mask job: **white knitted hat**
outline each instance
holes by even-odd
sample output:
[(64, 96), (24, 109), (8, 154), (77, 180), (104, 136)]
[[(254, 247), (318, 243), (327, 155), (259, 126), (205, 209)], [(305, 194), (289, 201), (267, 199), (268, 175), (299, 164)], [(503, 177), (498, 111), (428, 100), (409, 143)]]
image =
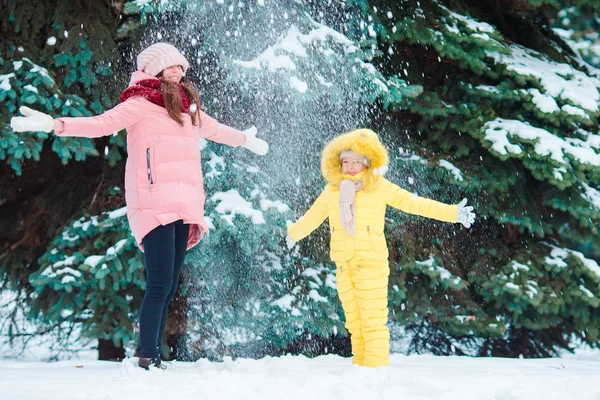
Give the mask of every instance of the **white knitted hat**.
[(178, 65), (182, 66), (184, 73), (189, 68), (189, 64), (186, 58), (172, 45), (165, 43), (155, 43), (142, 51), (137, 57), (137, 69), (150, 75), (156, 76), (165, 69), (171, 66)]
[(349, 158), (362, 162), (365, 166), (369, 167), (370, 165), (370, 161), (363, 155), (357, 153), (350, 149), (347, 149), (341, 152), (339, 157), (340, 161), (344, 158)]

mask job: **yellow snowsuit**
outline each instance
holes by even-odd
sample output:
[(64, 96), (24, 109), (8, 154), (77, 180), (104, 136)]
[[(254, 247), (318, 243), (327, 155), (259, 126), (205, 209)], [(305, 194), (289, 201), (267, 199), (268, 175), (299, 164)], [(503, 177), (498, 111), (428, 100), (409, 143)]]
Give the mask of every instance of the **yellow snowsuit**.
[[(304, 216), (288, 227), (288, 234), (293, 241), (299, 241), (315, 230), (328, 216), (331, 234), (330, 249), (331, 260), (337, 263), (337, 288), (346, 318), (346, 327), (351, 335), (353, 363), (369, 367), (386, 366), (389, 361), (389, 331), (386, 325), (388, 312), (387, 301), (389, 268), (388, 261), (388, 251), (384, 234), (384, 218), (387, 204), (408, 213), (448, 222), (457, 222), (458, 207), (419, 197), (393, 184), (383, 177), (388, 161), (387, 152), (373, 131), (364, 128), (337, 137), (326, 146), (322, 155), (321, 167), (323, 175), (328, 184)], [(340, 218), (339, 201), (339, 183), (348, 176), (343, 175), (339, 158), (340, 153), (348, 149), (366, 156), (370, 163), (363, 176), (364, 189), (355, 193), (355, 233), (352, 237), (344, 231)]]

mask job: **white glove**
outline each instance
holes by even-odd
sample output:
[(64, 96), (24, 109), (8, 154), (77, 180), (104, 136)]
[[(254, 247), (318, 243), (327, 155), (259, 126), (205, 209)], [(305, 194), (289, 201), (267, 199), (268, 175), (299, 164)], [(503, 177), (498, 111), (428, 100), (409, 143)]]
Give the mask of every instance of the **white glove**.
[(285, 239), (286, 241), (287, 248), (290, 250), (295, 246), (296, 242), (293, 241), (289, 236), (290, 235), (286, 235)]
[(466, 206), (468, 200), (465, 198), (457, 205), (458, 209), (458, 217), (457, 222), (463, 224), (466, 228), (470, 228), (475, 219), (475, 213), (471, 210), (473, 210), (473, 206)]
[(36, 131), (51, 132), (54, 128), (54, 120), (50, 115), (37, 111), (23, 105), (19, 110), (25, 117), (12, 117), (10, 123), (14, 132)]
[(252, 126), (252, 127), (244, 131), (243, 132), (246, 138), (246, 142), (241, 146), (257, 154), (262, 156), (266, 154), (269, 150), (269, 146), (267, 142), (263, 140), (256, 137), (257, 131), (256, 127)]

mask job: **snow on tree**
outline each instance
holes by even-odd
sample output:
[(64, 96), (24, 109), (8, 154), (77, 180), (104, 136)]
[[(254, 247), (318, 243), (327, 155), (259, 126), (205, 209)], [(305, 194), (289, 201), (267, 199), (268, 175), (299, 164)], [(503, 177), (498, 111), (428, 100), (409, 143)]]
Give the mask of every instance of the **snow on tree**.
[[(205, 181), (208, 192), (206, 212), (211, 228), (209, 235), (189, 255), (185, 271), (185, 291), (188, 303), (188, 350), (203, 349), (198, 353), (215, 359), (227, 355), (256, 357), (279, 353), (299, 337), (309, 334), (328, 337), (344, 329), (340, 316), (341, 309), (336, 298), (334, 271), (329, 266), (313, 262), (287, 250), (284, 239), (286, 222), (294, 217), (287, 204), (274, 196), (267, 174), (256, 165), (238, 160), (234, 149), (216, 152), (212, 151), (205, 162), (206, 168)], [(311, 351), (309, 342), (305, 351)]]
[[(0, 101), (4, 102), (7, 111), (13, 115), (17, 114), (18, 104), (33, 107), (40, 111), (53, 114), (55, 111), (62, 115), (75, 117), (80, 116), (86, 116), (90, 114), (85, 107), (85, 101), (77, 95), (64, 95), (61, 91), (56, 82), (50, 75), (47, 69), (35, 64), (25, 57), (20, 60), (12, 62), (13, 70), (0, 76)], [(17, 174), (21, 173), (23, 159), (32, 159), (38, 161), (44, 142), (52, 135), (44, 132), (36, 132), (25, 135), (13, 132), (9, 124), (4, 124), (2, 136), (0, 140), (0, 157), (6, 160)], [(85, 160), (86, 156), (99, 154), (90, 139), (58, 138), (53, 141), (53, 149), (65, 164), (72, 158), (80, 161)]]
[[(63, 228), (80, 218), (95, 212), (99, 214), (109, 206), (122, 206), (123, 193), (112, 195), (109, 189), (123, 178), (110, 167), (122, 162), (125, 142), (123, 132), (105, 139), (92, 141), (84, 138), (60, 138), (41, 132), (29, 132), (17, 135), (12, 131), (8, 122), (23, 104), (55, 116), (85, 116), (99, 113), (115, 104), (118, 99), (118, 89), (127, 81), (119, 82), (112, 74), (112, 68), (121, 66), (116, 50), (114, 18), (117, 10), (97, 1), (70, 1), (58, 2), (42, 0), (33, 5), (26, 2), (4, 2), (0, 3), (0, 112), (3, 121), (0, 125), (0, 158), (6, 162), (6, 168), (2, 169), (1, 202), (3, 209), (0, 217), (5, 234), (0, 245), (0, 275), (3, 289), (14, 290), (18, 305), (26, 312), (32, 305), (34, 287), (30, 283), (29, 276), (40, 268), (39, 260), (58, 231), (59, 239)], [(61, 325), (60, 318), (47, 325), (38, 327), (41, 332)], [(43, 307), (36, 311), (46, 311), (51, 304), (37, 304)], [(98, 155), (103, 156), (109, 163), (97, 162)], [(13, 329), (11, 335), (18, 336), (21, 332)], [(117, 1), (111, 4), (118, 8)]]
[(62, 233), (50, 243), (49, 250), (40, 259), (40, 270), (30, 276), (29, 280), (35, 291), (32, 295), (32, 310), (39, 310), (39, 317), (49, 325), (59, 323), (62, 330), (76, 329), (83, 338), (112, 342), (116, 347), (123, 348), (132, 341), (138, 341), (134, 330), (145, 285), (142, 258), (135, 242), (135, 238), (129, 233), (125, 207), (96, 216), (82, 217), (63, 229)]

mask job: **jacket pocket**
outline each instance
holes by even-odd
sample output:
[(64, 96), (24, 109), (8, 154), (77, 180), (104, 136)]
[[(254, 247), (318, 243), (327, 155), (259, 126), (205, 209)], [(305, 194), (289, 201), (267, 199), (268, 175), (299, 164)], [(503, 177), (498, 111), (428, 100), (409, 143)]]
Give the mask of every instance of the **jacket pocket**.
[(375, 248), (373, 242), (372, 234), (371, 230), (370, 225), (367, 225), (367, 233), (371, 250), (374, 250)]
[(150, 147), (146, 149), (146, 153), (147, 169), (148, 181), (150, 185), (154, 185), (155, 183), (155, 178), (153, 168), (152, 157), (153, 155)]

